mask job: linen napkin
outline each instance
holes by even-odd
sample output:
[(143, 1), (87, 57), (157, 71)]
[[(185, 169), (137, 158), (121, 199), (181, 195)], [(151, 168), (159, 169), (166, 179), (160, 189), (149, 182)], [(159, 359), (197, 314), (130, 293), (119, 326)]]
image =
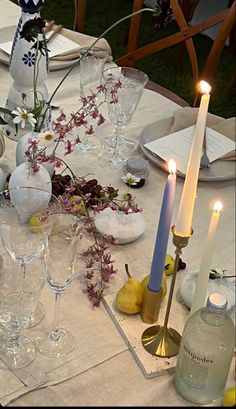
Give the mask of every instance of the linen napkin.
[[(80, 47), (92, 45), (96, 38), (88, 35), (83, 34), (64, 28), (63, 28), (60, 33), (62, 35), (78, 44)], [(51, 58), (50, 59), (50, 60), (59, 61), (66, 61), (76, 59), (80, 57), (80, 53), (78, 49), (78, 51), (72, 50), (74, 51), (62, 53), (58, 55)], [(103, 38), (100, 38), (96, 44), (96, 45), (108, 51), (109, 55), (107, 62), (112, 62), (113, 58), (112, 57), (112, 52), (110, 47), (107, 41)]]
[[(221, 117), (210, 113), (208, 113), (207, 116), (206, 126), (220, 133), (234, 141), (235, 141), (236, 118), (232, 117), (227, 119)], [(176, 110), (173, 114), (173, 122), (171, 127), (168, 133), (173, 133), (193, 125), (196, 123), (198, 112), (198, 108), (185, 107)], [(236, 160), (236, 151), (234, 150), (219, 158), (221, 160), (232, 160), (230, 161)]]

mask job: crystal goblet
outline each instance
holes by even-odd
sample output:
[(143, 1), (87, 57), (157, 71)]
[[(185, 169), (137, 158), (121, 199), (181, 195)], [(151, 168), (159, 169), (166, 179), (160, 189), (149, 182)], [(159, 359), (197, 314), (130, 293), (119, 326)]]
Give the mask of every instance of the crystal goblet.
[[(99, 104), (99, 100), (100, 96), (98, 92), (97, 88), (101, 83), (102, 79), (102, 75), (105, 63), (109, 55), (108, 51), (100, 47), (96, 46), (90, 47), (86, 46), (81, 48), (80, 49), (80, 55), (83, 57), (80, 62), (80, 95), (82, 99), (84, 106), (84, 110), (88, 112), (94, 110)], [(80, 137), (81, 141), (78, 145), (78, 151), (85, 156), (96, 156), (99, 146), (99, 141), (95, 139), (92, 135), (89, 135), (89, 126), (87, 127), (80, 127)]]
[[(134, 142), (126, 139), (122, 136), (125, 127), (130, 123), (140, 101), (145, 86), (148, 80), (148, 76), (143, 72), (137, 69), (129, 67), (111, 67), (103, 71), (103, 77), (106, 87), (106, 97), (108, 113), (110, 119), (115, 129), (114, 135), (106, 137), (102, 140), (111, 147), (110, 151), (105, 156), (100, 163), (109, 163), (115, 166), (124, 163), (127, 158), (126, 153), (135, 146)], [(122, 151), (120, 148), (122, 144)]]

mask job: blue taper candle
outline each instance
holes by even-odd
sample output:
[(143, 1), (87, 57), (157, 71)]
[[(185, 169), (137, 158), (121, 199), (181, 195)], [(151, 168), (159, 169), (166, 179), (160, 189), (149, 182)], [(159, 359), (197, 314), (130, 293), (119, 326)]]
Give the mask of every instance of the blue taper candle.
[(168, 162), (169, 170), (170, 174), (168, 176), (163, 197), (157, 232), (155, 245), (154, 249), (152, 262), (150, 275), (148, 285), (149, 290), (154, 291), (160, 291), (162, 284), (163, 271), (164, 269), (169, 235), (171, 224), (175, 194), (176, 182), (176, 165), (173, 159)]

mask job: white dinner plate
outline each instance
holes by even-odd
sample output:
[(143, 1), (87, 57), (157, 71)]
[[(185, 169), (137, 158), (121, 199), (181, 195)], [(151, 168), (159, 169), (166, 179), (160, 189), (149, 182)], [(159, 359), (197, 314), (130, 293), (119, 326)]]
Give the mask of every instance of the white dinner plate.
[[(157, 121), (146, 126), (143, 130), (140, 136), (139, 140), (139, 144), (141, 149), (147, 158), (156, 165), (163, 169), (167, 171), (166, 161), (148, 149), (144, 145), (147, 143), (165, 136), (168, 134), (173, 122), (173, 116), (172, 116)], [(204, 181), (208, 182), (217, 181), (223, 181), (235, 179), (235, 161), (217, 160), (211, 163), (211, 169), (200, 169), (199, 174), (199, 181)], [(181, 177), (185, 177), (186, 175), (177, 170), (176, 174)]]
[[(49, 70), (51, 71), (63, 69), (68, 68), (76, 62), (79, 58), (70, 60), (66, 61), (66, 60), (61, 61), (55, 60), (50, 60), (49, 58)], [(8, 42), (9, 41), (13, 40), (14, 35), (16, 30), (16, 26), (6, 26), (8, 27), (4, 27), (0, 28), (0, 43)], [(4, 64), (9, 65), (10, 61), (10, 56), (2, 50), (0, 48), (0, 61)]]

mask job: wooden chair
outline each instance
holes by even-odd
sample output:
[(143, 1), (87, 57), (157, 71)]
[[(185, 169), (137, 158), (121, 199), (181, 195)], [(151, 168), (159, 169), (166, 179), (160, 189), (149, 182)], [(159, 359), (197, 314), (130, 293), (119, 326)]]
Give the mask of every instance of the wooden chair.
[[(140, 15), (132, 17), (131, 19), (128, 43), (127, 54), (119, 58), (115, 61), (118, 65), (133, 66), (135, 62), (147, 56), (177, 44), (185, 43), (191, 63), (194, 83), (199, 80), (198, 69), (198, 65), (196, 53), (193, 41), (194, 36), (219, 23), (222, 23), (206, 61), (201, 77), (210, 82), (215, 72), (219, 59), (221, 53), (223, 49), (225, 42), (235, 23), (236, 9), (234, 0), (231, 6), (199, 23), (193, 26), (189, 26), (187, 20), (190, 21), (194, 12), (196, 6), (199, 0), (170, 0), (170, 2), (174, 17), (179, 27), (179, 31), (167, 37), (155, 41), (140, 48), (136, 48), (140, 23)], [(142, 8), (144, 1), (136, 0), (134, 2), (133, 9), (137, 10)], [(193, 105), (198, 104), (199, 98), (197, 94)]]
[(87, 0), (74, 0), (74, 5), (75, 15), (73, 28), (74, 30), (82, 33), (84, 32), (84, 28), (86, 15), (87, 4)]

